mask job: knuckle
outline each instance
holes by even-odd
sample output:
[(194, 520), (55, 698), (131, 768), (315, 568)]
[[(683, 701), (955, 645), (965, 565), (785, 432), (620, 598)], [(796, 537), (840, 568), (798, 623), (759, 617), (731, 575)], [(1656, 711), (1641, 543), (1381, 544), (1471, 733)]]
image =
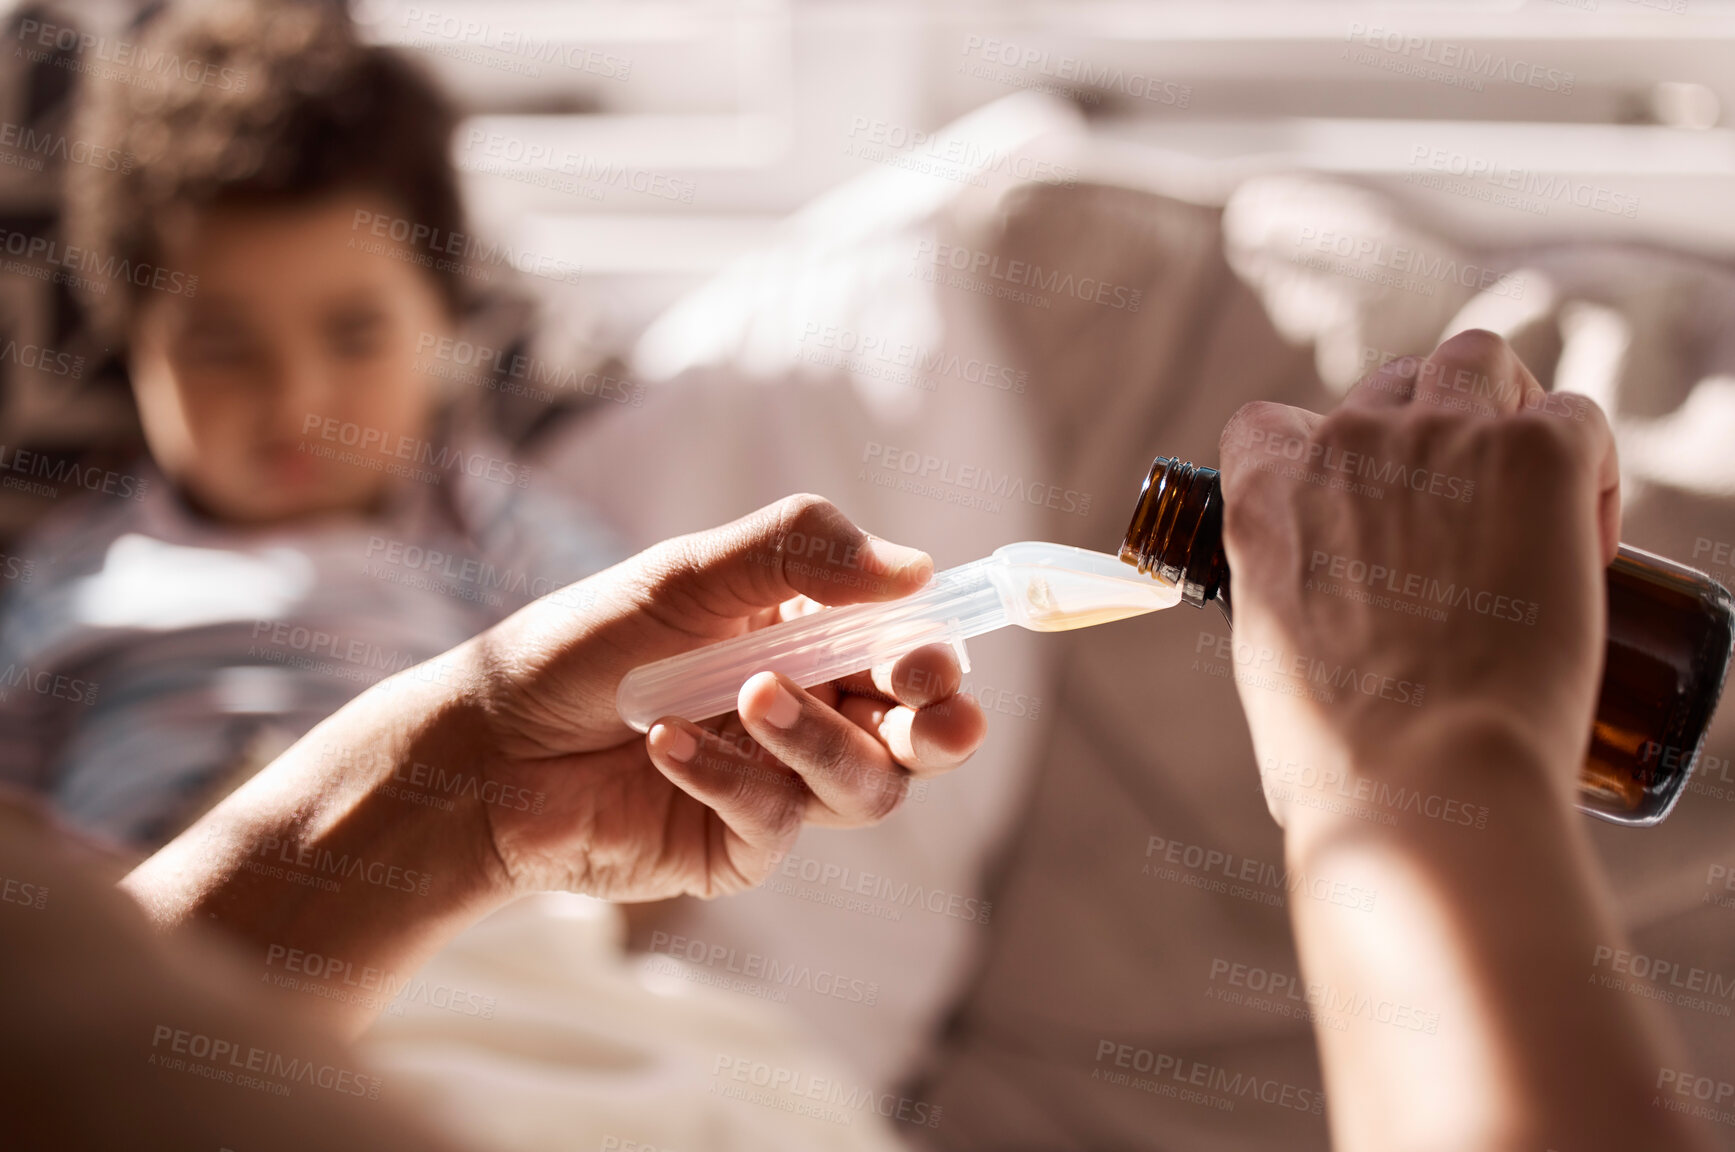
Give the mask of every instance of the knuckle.
[(795, 801), (796, 791), (788, 786), (791, 777), (773, 759), (763, 755), (760, 746), (748, 740), (745, 747), (733, 747), (720, 751), (716, 758), (718, 768), (729, 780), (728, 794), (721, 806), (748, 814), (755, 826), (775, 831), (792, 822), (801, 823), (800, 805)]
[(1470, 405), (1469, 410), (1486, 415), (1512, 411), (1521, 403), (1527, 386), (1528, 372), (1514, 350), (1503, 338), (1485, 330), (1473, 329), (1455, 335), (1441, 344), (1424, 366), (1419, 380), (1434, 392), (1454, 394)]
[(804, 822), (804, 804), (801, 790), (783, 786), (769, 786), (760, 789), (744, 802), (751, 805), (752, 821), (762, 836), (783, 844), (785, 840), (792, 841)]
[(858, 543), (864, 535), (830, 500), (812, 493), (799, 493), (785, 497), (771, 508), (773, 538), (777, 567), (776, 578), (790, 585), (790, 560), (803, 561), (817, 553), (828, 556), (833, 545), (851, 546)]
[(644, 551), (639, 558), (639, 567), (646, 580), (651, 598), (658, 603), (676, 601), (690, 594), (704, 567), (700, 547), (692, 536), (682, 536), (663, 541)]
[(1577, 469), (1583, 455), (1569, 425), (1565, 422), (1529, 414), (1510, 418), (1507, 424), (1504, 449), (1521, 466), (1527, 465), (1553, 473)]
[(893, 762), (892, 767), (884, 772), (864, 769), (859, 796), (861, 803), (862, 820), (875, 825), (904, 806), (904, 798), (909, 790), (909, 772)]
[(1339, 407), (1322, 418), (1313, 431), (1312, 442), (1323, 447), (1350, 449), (1366, 449), (1388, 435), (1392, 417), (1380, 411), (1351, 407)]
[(1219, 439), (1219, 449), (1220, 455), (1229, 449), (1243, 446), (1249, 430), (1273, 425), (1287, 406), (1271, 401), (1256, 400), (1242, 404), (1225, 425)]
[(901, 807), (908, 789), (908, 777), (903, 771), (894, 771), (875, 779), (865, 798), (864, 812), (868, 823), (877, 823), (887, 818)]
[(1454, 447), (1462, 439), (1467, 427), (1472, 427), (1462, 415), (1424, 406), (1412, 406), (1402, 411), (1398, 452), (1402, 459), (1418, 461), (1438, 459), (1452, 452)]
[(1352, 394), (1380, 393), (1406, 401), (1412, 395), (1415, 382), (1420, 370), (1420, 359), (1413, 355), (1407, 355), (1380, 364), (1364, 374), (1351, 389)]
[(1516, 356), (1511, 347), (1503, 337), (1484, 329), (1467, 329), (1450, 337), (1438, 346), (1430, 359), (1436, 363), (1456, 367), (1470, 368), (1493, 372), (1516, 364)]
[(851, 734), (845, 728), (846, 722), (840, 719), (835, 722), (821, 722), (814, 725), (814, 731), (807, 741), (802, 755), (819, 778), (831, 781), (847, 789), (852, 783), (855, 769)]
[(737, 755), (719, 754), (717, 758), (719, 769), (725, 774), (728, 781), (727, 804), (735, 809), (751, 809), (762, 808), (774, 802), (774, 797), (767, 795), (767, 790), (762, 787), (764, 782), (755, 772), (753, 762)]
[(795, 532), (811, 536), (833, 534), (849, 523), (842, 513), (830, 500), (812, 493), (798, 493), (783, 498), (774, 506), (776, 523), (779, 529), (779, 539), (786, 542)]
[(1583, 455), (1570, 430), (1562, 422), (1527, 414), (1520, 414), (1469, 429), (1469, 439), (1479, 467), (1497, 484), (1523, 485), (1550, 478), (1572, 478), (1583, 470)]

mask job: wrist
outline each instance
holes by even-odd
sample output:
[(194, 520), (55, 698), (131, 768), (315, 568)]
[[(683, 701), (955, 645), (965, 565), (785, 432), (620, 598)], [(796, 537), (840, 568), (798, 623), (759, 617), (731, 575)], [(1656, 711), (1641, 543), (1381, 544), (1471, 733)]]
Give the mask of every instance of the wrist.
[[(124, 884), (162, 927), (206, 922), (255, 951), (267, 977), (279, 974), (274, 959), (313, 952), (341, 963), (342, 972), (372, 970), (406, 976), (452, 936), (512, 896), (476, 792), (488, 746), (486, 719), (454, 662), (449, 676), (428, 676), (413, 668), (370, 689), (337, 712), (130, 875)], [(348, 1015), (347, 1001), (322, 1002), (320, 1009)]]
[(309, 830), (315, 840), (349, 841), (365, 830), (366, 842), (395, 853), (430, 877), (445, 894), (440, 903), (493, 907), (516, 895), (495, 850), (486, 798), (496, 750), (484, 690), (487, 681), (480, 656), (472, 642), (381, 682), (316, 729), (296, 747), (302, 759), (318, 761), (316, 766), (297, 765), (319, 779), (335, 774), (350, 800), (334, 797), (332, 818)]
[(1376, 742), (1316, 741), (1310, 760), (1261, 762), (1268, 793), (1276, 789), (1285, 814), (1286, 845), (1306, 856), (1320, 843), (1345, 836), (1390, 836), (1402, 840), (1479, 833), (1495, 825), (1531, 825), (1538, 820), (1554, 820), (1570, 810), (1575, 769), (1567, 755), (1503, 709), (1466, 705), (1438, 708), (1401, 733)]

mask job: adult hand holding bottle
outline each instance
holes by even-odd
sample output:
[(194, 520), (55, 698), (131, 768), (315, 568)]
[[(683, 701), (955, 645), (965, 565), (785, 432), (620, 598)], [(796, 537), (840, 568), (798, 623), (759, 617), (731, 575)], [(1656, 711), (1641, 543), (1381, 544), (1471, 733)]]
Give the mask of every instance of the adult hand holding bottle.
[(1243, 407), (1223, 432), (1224, 544), (1235, 579), (1237, 659), (1274, 818), (1299, 832), (1338, 822), (1325, 798), (1403, 784), (1410, 773), (1430, 771), (1429, 760), (1399, 753), (1449, 737), (1475, 737), (1521, 748), (1525, 765), (1563, 801), (1569, 800), (1590, 736), (1606, 626), (1603, 571), (1619, 544), (1619, 492), (1614, 444), (1601, 410), (1584, 397), (1545, 393), (1503, 340), (1472, 330), (1447, 340), (1431, 357), (1397, 360), (1366, 378), (1327, 416), (1266, 402)]
[[(1594, 957), (1620, 939), (1573, 800), (1595, 710), (1605, 631), (1604, 570), (1619, 542), (1618, 473), (1612, 436), (1600, 411), (1585, 398), (1545, 393), (1502, 339), (1475, 330), (1454, 336), (1427, 358), (1394, 362), (1363, 380), (1329, 416), (1268, 403), (1245, 406), (1223, 432), (1224, 545), (1234, 577), (1237, 674), (1272, 815), (1285, 827), (1288, 865), (1318, 891), (1342, 881), (1374, 892), (1372, 909), (1297, 896), (1290, 904), (1322, 1053), (1338, 1149), (1699, 1148), (1684, 1118), (1652, 1105), (1659, 1077), (1681, 1059), (1641, 999), (1597, 985)], [(1370, 472), (1399, 479), (1373, 489), (1346, 478)]]

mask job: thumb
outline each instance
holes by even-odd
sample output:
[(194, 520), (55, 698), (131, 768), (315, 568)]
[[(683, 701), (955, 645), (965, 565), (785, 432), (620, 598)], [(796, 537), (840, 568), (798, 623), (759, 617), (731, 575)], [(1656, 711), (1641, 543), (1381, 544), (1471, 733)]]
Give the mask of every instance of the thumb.
[(892, 599), (917, 591), (933, 575), (933, 562), (926, 553), (877, 538), (859, 528), (829, 501), (810, 494), (792, 495), (724, 526), (667, 541), (645, 556), (649, 599), (675, 623), (693, 627), (717, 618), (734, 619), (776, 606), (800, 594), (829, 606)]

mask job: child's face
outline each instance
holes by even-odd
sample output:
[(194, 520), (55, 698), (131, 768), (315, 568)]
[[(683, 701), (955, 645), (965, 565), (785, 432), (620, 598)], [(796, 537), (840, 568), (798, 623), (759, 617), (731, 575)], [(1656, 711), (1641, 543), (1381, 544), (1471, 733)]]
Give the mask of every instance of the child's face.
[(366, 510), (394, 480), (392, 469), (416, 466), (396, 454), (406, 440), (421, 445), (434, 403), (434, 382), (417, 367), (417, 348), (449, 333), (451, 320), (431, 276), (396, 245), (351, 228), (358, 211), (390, 213), (377, 199), (358, 193), (304, 206), (223, 206), (199, 213), (166, 251), (164, 265), (198, 277), (196, 295), (153, 294), (140, 305), (131, 335), (131, 374), (147, 441), (158, 466), (212, 516), (236, 522), (264, 523), (334, 512)]

